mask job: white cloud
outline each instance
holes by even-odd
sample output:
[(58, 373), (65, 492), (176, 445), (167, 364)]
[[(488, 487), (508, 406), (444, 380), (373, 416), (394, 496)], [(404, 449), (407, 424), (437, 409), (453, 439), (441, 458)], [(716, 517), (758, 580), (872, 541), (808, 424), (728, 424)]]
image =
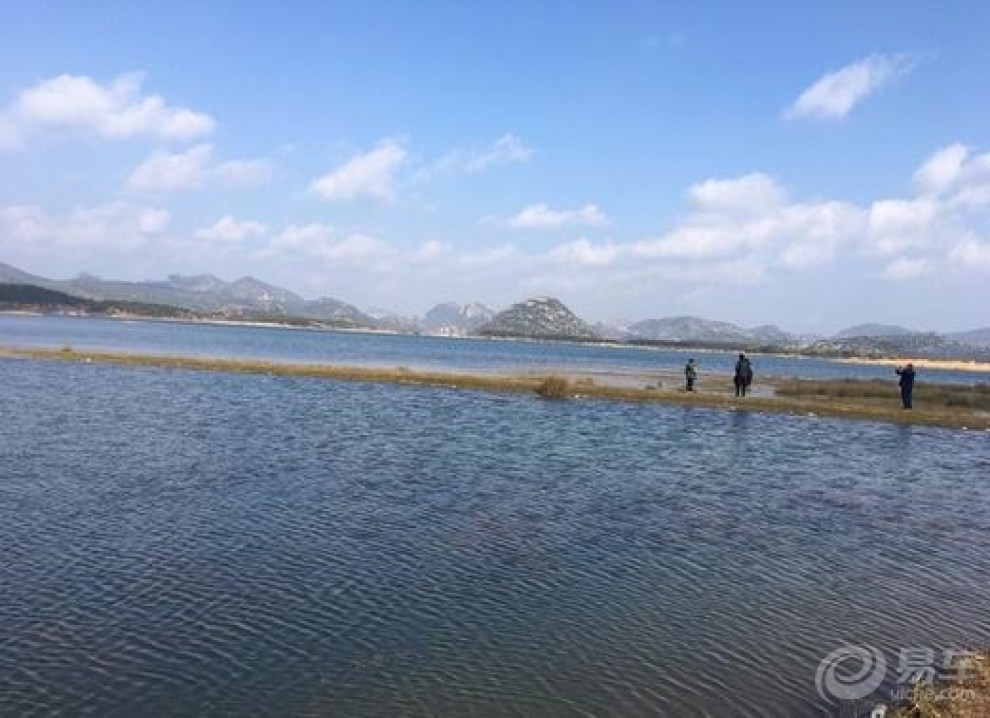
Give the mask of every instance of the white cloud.
[(595, 204), (588, 204), (576, 210), (553, 210), (545, 204), (541, 203), (524, 208), (516, 215), (508, 220), (509, 227), (528, 229), (555, 229), (567, 226), (583, 225), (588, 226), (602, 226), (608, 223), (607, 218)]
[(37, 206), (22, 205), (0, 208), (0, 247), (4, 240), (56, 249), (60, 247), (95, 248), (99, 247), (119, 250), (132, 249), (163, 233), (169, 224), (170, 214), (164, 210), (121, 201), (90, 207), (77, 207), (63, 216), (50, 216)]
[[(717, 213), (705, 211), (688, 214), (676, 227), (659, 237), (634, 243), (631, 247), (633, 255), (646, 259), (664, 259), (688, 261), (699, 261), (730, 257), (745, 252), (761, 251), (783, 242), (789, 245), (784, 254), (784, 264), (788, 266), (807, 266), (827, 261), (834, 257), (839, 246), (849, 243), (863, 228), (862, 211), (852, 205), (831, 200), (813, 203), (770, 206), (762, 213), (743, 215), (731, 212)], [(731, 187), (732, 179), (725, 183)]]
[(831, 119), (843, 118), (860, 102), (887, 84), (911, 71), (916, 63), (907, 55), (888, 55), (876, 54), (860, 60), (823, 76), (802, 92), (795, 102), (785, 110), (784, 117), (790, 119), (808, 117)]
[(937, 205), (928, 199), (921, 198), (912, 200), (898, 199), (881, 200), (873, 202), (869, 210), (869, 225), (871, 241), (874, 250), (880, 255), (890, 255), (899, 253), (906, 249), (921, 248), (930, 240), (932, 227), (937, 215)]
[(394, 139), (386, 139), (370, 152), (355, 156), (333, 171), (313, 181), (310, 190), (329, 201), (345, 201), (363, 198), (386, 201), (393, 198), (394, 175), (407, 159), (407, 153), (402, 143)]
[(133, 189), (165, 192), (199, 188), (205, 183), (212, 156), (212, 145), (201, 144), (182, 152), (171, 154), (160, 150), (155, 152), (132, 172), (128, 180), (128, 186)]
[(990, 270), (990, 243), (980, 241), (971, 236), (953, 246), (948, 254), (951, 262), (965, 269), (973, 269)]
[(270, 160), (259, 158), (254, 159), (234, 160), (220, 163), (215, 169), (215, 175), (227, 184), (239, 186), (257, 186), (264, 185), (271, 181), (273, 174), (273, 168)]
[(267, 249), (261, 253), (265, 256), (274, 256), (307, 257), (333, 262), (353, 264), (383, 259), (393, 252), (389, 244), (370, 235), (358, 232), (343, 234), (330, 225), (315, 223), (306, 225), (291, 225), (278, 234)]
[(0, 148), (21, 145), (26, 136), (37, 131), (89, 132), (105, 138), (122, 139), (145, 137), (172, 140), (190, 140), (212, 132), (216, 124), (213, 118), (204, 113), (168, 105), (160, 95), (141, 95), (143, 77), (139, 72), (119, 76), (106, 86), (89, 77), (65, 74), (41, 82), (20, 92), (16, 100), (0, 114)]
[(172, 217), (168, 211), (161, 209), (146, 209), (139, 214), (138, 221), (138, 228), (141, 233), (149, 235), (162, 233), (166, 230)]
[(881, 276), (885, 279), (895, 281), (900, 281), (914, 279), (925, 275), (929, 273), (931, 268), (931, 264), (929, 260), (920, 256), (919, 258), (899, 258), (890, 263), (884, 269)]
[(553, 259), (564, 264), (600, 267), (612, 265), (621, 257), (622, 251), (621, 247), (610, 242), (600, 245), (594, 245), (583, 238), (572, 242), (558, 246), (550, 253)]
[(750, 243), (749, 239), (730, 224), (718, 226), (685, 226), (677, 227), (657, 238), (644, 240), (632, 244), (631, 251), (635, 256), (645, 259), (701, 260), (729, 255)]
[(794, 269), (812, 267), (828, 263), (834, 260), (843, 248), (853, 245), (866, 233), (866, 217), (862, 209), (850, 203), (835, 201), (791, 205), (784, 209), (782, 224), (777, 237), (786, 243), (780, 257), (780, 262), (783, 266)]
[(201, 188), (209, 184), (248, 186), (262, 184), (269, 180), (272, 173), (270, 163), (263, 159), (237, 160), (218, 163), (214, 160), (214, 150), (211, 144), (199, 144), (181, 152), (171, 153), (161, 150), (156, 151), (132, 172), (128, 180), (128, 186), (132, 189), (145, 191), (170, 192)]
[(754, 173), (737, 178), (726, 180), (709, 179), (705, 181), (691, 186), (688, 192), (689, 198), (698, 209), (706, 211), (751, 212), (755, 213), (764, 212), (780, 206), (786, 199), (786, 192), (773, 178), (761, 173)]
[(236, 243), (246, 239), (263, 235), (267, 230), (266, 225), (255, 221), (238, 221), (227, 214), (210, 227), (199, 229), (194, 233), (194, 237), (202, 240), (226, 243)]
[(417, 179), (424, 181), (440, 176), (462, 174), (474, 174), (499, 167), (528, 162), (531, 158), (534, 152), (513, 134), (506, 134), (486, 148), (480, 149), (458, 149), (452, 150), (427, 167), (421, 169), (417, 175)]
[(922, 193), (939, 194), (953, 185), (962, 173), (963, 167), (969, 152), (967, 148), (960, 143), (955, 143), (939, 150), (929, 157), (925, 162), (915, 173), (913, 179), (916, 186)]

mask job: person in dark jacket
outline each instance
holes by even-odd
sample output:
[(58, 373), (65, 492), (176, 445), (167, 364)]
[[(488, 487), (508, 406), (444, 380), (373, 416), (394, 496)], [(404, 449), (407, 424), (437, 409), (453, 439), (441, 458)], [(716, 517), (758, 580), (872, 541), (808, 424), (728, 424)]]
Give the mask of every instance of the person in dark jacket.
[(686, 392), (694, 392), (694, 386), (698, 376), (695, 361), (692, 357), (688, 361), (685, 368)]
[(904, 367), (897, 367), (895, 370), (899, 378), (899, 384), (902, 404), (904, 409), (908, 410), (912, 408), (912, 399), (915, 376), (915, 371), (913, 364), (909, 363)]
[(740, 353), (735, 366), (735, 370), (733, 380), (735, 388), (735, 395), (745, 397), (748, 388), (752, 382), (753, 376), (753, 370), (750, 361), (744, 353)]

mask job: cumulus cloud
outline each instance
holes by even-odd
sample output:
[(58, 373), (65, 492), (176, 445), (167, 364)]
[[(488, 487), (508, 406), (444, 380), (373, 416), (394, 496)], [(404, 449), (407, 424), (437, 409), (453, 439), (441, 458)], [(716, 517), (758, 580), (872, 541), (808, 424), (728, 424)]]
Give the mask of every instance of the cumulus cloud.
[(620, 259), (622, 248), (611, 242), (595, 245), (583, 238), (578, 240), (561, 245), (551, 251), (551, 255), (553, 259), (564, 264), (600, 267), (608, 266)]
[(562, 227), (579, 225), (588, 226), (605, 226), (609, 221), (596, 204), (588, 204), (578, 209), (572, 210), (554, 210), (541, 202), (525, 208), (516, 215), (508, 220), (509, 226), (522, 229), (557, 229)]
[[(879, 273), (887, 279), (915, 278), (929, 274), (943, 264), (955, 238), (974, 228), (990, 226), (990, 158), (986, 155), (966, 155), (952, 174), (951, 186), (940, 184), (940, 193), (879, 199), (864, 204), (832, 199), (798, 202), (790, 200), (786, 188), (765, 174), (756, 173), (734, 178), (711, 178), (688, 187), (688, 209), (668, 230), (653, 237), (620, 243), (610, 241), (594, 244), (584, 238), (564, 244), (552, 251), (553, 260), (577, 267), (616, 267), (636, 263), (675, 263), (685, 268), (752, 259), (768, 266), (801, 272), (845, 258), (867, 263), (882, 258), (886, 263)], [(984, 245), (972, 239), (952, 249), (954, 266), (983, 266)]]
[(346, 201), (364, 198), (383, 201), (392, 200), (395, 174), (406, 161), (407, 152), (401, 141), (394, 139), (387, 139), (380, 142), (376, 148), (366, 153), (355, 156), (333, 171), (314, 180), (310, 187), (311, 191), (323, 198), (332, 201)]
[(937, 151), (929, 157), (915, 173), (913, 179), (916, 187), (923, 193), (936, 194), (943, 192), (954, 184), (961, 174), (969, 151), (962, 143), (955, 143)]
[(531, 158), (534, 152), (513, 134), (506, 134), (487, 147), (479, 149), (455, 149), (447, 153), (430, 165), (418, 171), (417, 178), (423, 181), (440, 176), (477, 173), (500, 167), (528, 162)]
[(261, 254), (268, 257), (278, 256), (305, 257), (337, 263), (365, 263), (387, 257), (393, 250), (389, 244), (368, 234), (357, 232), (344, 233), (332, 226), (319, 223), (302, 225), (290, 225), (276, 235), (268, 247)]
[(226, 243), (237, 243), (249, 238), (261, 236), (267, 231), (266, 225), (255, 221), (238, 221), (230, 215), (226, 215), (217, 221), (214, 225), (197, 230), (194, 234), (195, 238), (207, 241)]
[(725, 212), (744, 212), (759, 213), (778, 207), (786, 201), (786, 192), (774, 179), (763, 173), (754, 173), (728, 180), (710, 179), (691, 186), (688, 192), (689, 198), (697, 208), (704, 211)]
[(167, 140), (190, 140), (208, 134), (214, 130), (216, 123), (208, 114), (181, 107), (171, 106), (158, 94), (142, 94), (143, 74), (131, 73), (119, 76), (105, 85), (87, 76), (64, 74), (41, 82), (20, 92), (16, 98), (0, 115), (0, 149), (20, 146), (31, 134), (41, 131), (66, 132), (84, 132), (111, 139), (146, 137)]
[(266, 183), (271, 179), (272, 171), (270, 163), (263, 159), (239, 160), (216, 162), (213, 146), (209, 144), (199, 144), (184, 151), (172, 153), (162, 150), (156, 151), (132, 172), (127, 183), (129, 188), (142, 191), (171, 192), (201, 188), (210, 184), (233, 186), (253, 186)]
[(990, 242), (979, 241), (974, 237), (968, 237), (952, 247), (949, 253), (949, 260), (954, 264), (965, 269), (990, 270)]
[(78, 207), (61, 216), (50, 215), (39, 207), (31, 205), (17, 205), (0, 208), (0, 237), (16, 243), (43, 245), (50, 248), (67, 247), (98, 247), (116, 249), (133, 249), (167, 230), (171, 218), (168, 212), (160, 208), (146, 207), (125, 202), (113, 202), (90, 207)]
[(921, 248), (928, 242), (938, 209), (936, 202), (923, 198), (914, 199), (887, 199), (873, 202), (869, 210), (869, 226), (873, 249), (879, 254), (884, 255), (896, 254), (905, 250)]
[(916, 63), (912, 58), (904, 54), (890, 55), (878, 54), (864, 58), (823, 76), (806, 89), (801, 94), (783, 113), (787, 119), (805, 118), (840, 119), (848, 115), (855, 106), (886, 85), (911, 71)]

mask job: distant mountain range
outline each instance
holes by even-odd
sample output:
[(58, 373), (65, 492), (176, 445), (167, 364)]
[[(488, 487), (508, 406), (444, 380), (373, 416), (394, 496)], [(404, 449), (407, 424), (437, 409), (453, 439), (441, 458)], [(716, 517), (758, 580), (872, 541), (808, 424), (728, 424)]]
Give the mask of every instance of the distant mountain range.
[(163, 281), (130, 282), (106, 280), (86, 274), (67, 280), (54, 280), (30, 274), (0, 262), (0, 282), (33, 285), (96, 301), (123, 301), (170, 306), (232, 318), (287, 315), (316, 320), (343, 327), (377, 328), (377, 321), (350, 304), (331, 298), (307, 300), (290, 291), (247, 276), (228, 283), (210, 274), (189, 276), (172, 275)]
[(910, 330), (900, 326), (871, 323), (858, 325), (841, 330), (834, 337), (838, 339), (843, 339), (861, 337), (892, 337), (908, 335), (914, 333)]
[(770, 344), (777, 346), (790, 346), (800, 343), (797, 337), (774, 326), (768, 325), (747, 329), (727, 322), (713, 321), (691, 316), (680, 316), (660, 319), (653, 319), (634, 323), (629, 327), (630, 337), (642, 339), (688, 342), (692, 341), (705, 342), (716, 342), (741, 345)]
[[(406, 316), (382, 309), (361, 310), (349, 303), (330, 297), (308, 300), (288, 290), (248, 276), (229, 282), (212, 275), (171, 275), (166, 280), (134, 282), (106, 280), (86, 274), (67, 280), (47, 279), (0, 262), (0, 285), (8, 285), (5, 293), (0, 293), (0, 308), (35, 308), (83, 313), (121, 313), (215, 319), (233, 319), (450, 336), (516, 337), (622, 341), (795, 351), (818, 355), (943, 357), (948, 358), (990, 358), (990, 327), (955, 333), (916, 332), (903, 327), (880, 324), (862, 324), (844, 329), (831, 338), (799, 336), (772, 325), (748, 327), (691, 316), (675, 316), (628, 323), (587, 323), (557, 299), (545, 297), (524, 300), (499, 313), (480, 303), (459, 304), (452, 302), (439, 303), (422, 317)], [(40, 288), (53, 294), (32, 293), (24, 287)]]

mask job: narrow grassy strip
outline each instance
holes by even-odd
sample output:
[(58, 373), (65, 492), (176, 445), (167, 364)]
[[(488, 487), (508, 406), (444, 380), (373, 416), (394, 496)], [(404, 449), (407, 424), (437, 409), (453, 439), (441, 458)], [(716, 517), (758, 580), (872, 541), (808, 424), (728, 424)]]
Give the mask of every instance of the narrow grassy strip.
[[(807, 382), (795, 380), (779, 380), (772, 383), (777, 395), (736, 398), (729, 393), (687, 392), (676, 389), (626, 387), (551, 376), (502, 376), (384, 368), (283, 363), (264, 361), (108, 352), (82, 351), (66, 347), (62, 349), (0, 349), (0, 357), (99, 363), (199, 371), (212, 371), (430, 386), (502, 392), (529, 393), (551, 398), (577, 398), (672, 404), (731, 410), (747, 410), (937, 426), (955, 428), (990, 429), (990, 413), (981, 409), (984, 390), (971, 387), (947, 387), (946, 400), (925, 407), (922, 392), (916, 393), (916, 410), (904, 411), (899, 408), (896, 389), (880, 382), (884, 389), (871, 389), (860, 394), (828, 389), (848, 386), (847, 380)], [(977, 403), (949, 402), (951, 398), (963, 395), (967, 389), (978, 396)]]

